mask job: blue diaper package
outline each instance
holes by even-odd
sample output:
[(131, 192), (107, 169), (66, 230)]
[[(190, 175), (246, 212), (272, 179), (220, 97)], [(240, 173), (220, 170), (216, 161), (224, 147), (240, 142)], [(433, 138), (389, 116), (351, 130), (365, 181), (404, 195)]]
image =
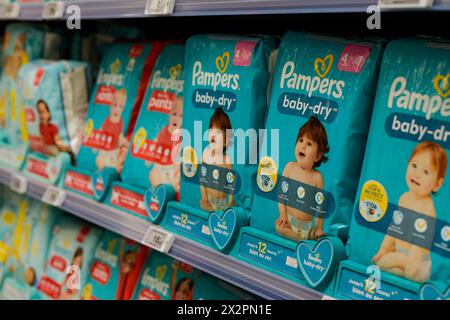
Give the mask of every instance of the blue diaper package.
[(95, 251), (94, 257), (91, 263), (89, 271), (89, 276), (82, 291), (82, 299), (87, 300), (130, 300), (133, 294), (140, 275), (141, 270), (148, 256), (149, 248), (134, 241), (108, 231), (104, 231), (101, 239)]
[(99, 228), (70, 215), (63, 215), (57, 221), (53, 229), (50, 246), (47, 257), (45, 270), (38, 283), (39, 295), (41, 299), (66, 300), (75, 300), (80, 299), (82, 289), (86, 282), (88, 276), (90, 263), (103, 230)]
[(11, 191), (8, 187), (2, 187), (0, 190), (2, 194), (2, 205), (0, 211), (0, 284), (1, 285), (5, 276), (8, 272), (9, 265), (12, 258), (15, 231), (19, 221), (24, 221), (28, 208), (29, 199)]
[[(2, 49), (2, 71), (0, 79), (0, 148), (2, 152), (0, 154), (0, 161), (7, 166), (19, 169), (22, 165), (26, 155), (28, 138), (24, 111), (22, 107), (22, 102), (18, 80), (18, 74), (21, 66), (33, 60), (47, 57), (52, 59), (59, 58), (60, 49), (62, 40), (60, 34), (42, 26), (35, 25), (24, 23), (15, 23), (7, 26), (5, 32), (4, 43)], [(49, 53), (53, 50), (53, 54)]]
[(349, 260), (341, 263), (336, 296), (347, 299), (448, 299), (450, 279), (450, 234), (448, 204), (450, 185), (446, 182), (450, 144), (450, 42), (432, 38), (408, 38), (390, 42), (384, 54), (363, 168), (353, 211), (348, 247)]
[(133, 299), (138, 300), (193, 300), (194, 296), (195, 286), (200, 276), (201, 272), (195, 269), (190, 265), (183, 263), (157, 251), (152, 251), (149, 256), (142, 270), (134, 295)]
[(332, 289), (332, 280), (339, 261), (345, 257), (345, 243), (365, 148), (382, 49), (381, 43), (374, 41), (360, 41), (296, 32), (288, 32), (284, 36), (278, 53), (266, 126), (267, 130), (260, 156), (250, 226), (241, 230), (239, 246), (235, 246), (235, 254), (240, 258), (287, 277), (323, 291)]
[(57, 218), (62, 212), (39, 201), (30, 199), (28, 205), (27, 214), (23, 217), (19, 216), (14, 235), (11, 256), (9, 262), (8, 272), (6, 274), (0, 292), (2, 299), (19, 300), (26, 300), (38, 298), (37, 286), (38, 280), (43, 274), (53, 226)]
[[(275, 39), (267, 36), (256, 37), (209, 35), (199, 35), (189, 38), (186, 44), (184, 107), (183, 114), (183, 143), (180, 191), (180, 203), (170, 202), (163, 223), (169, 228), (220, 250), (227, 250), (233, 242), (240, 226), (247, 223), (253, 196), (254, 176), (257, 166), (257, 149), (259, 129), (263, 128), (267, 103), (267, 90), (270, 78), (269, 69), (270, 57), (276, 45)], [(225, 245), (222, 240), (216, 241), (211, 232), (218, 230), (214, 225), (211, 229), (208, 222), (210, 214), (214, 214), (212, 225), (220, 222), (225, 211), (235, 221), (228, 224), (228, 229), (224, 231), (228, 236)]]
[[(143, 44), (114, 44), (105, 52), (95, 86), (92, 93), (83, 129), (81, 146), (76, 159), (76, 165), (68, 168), (64, 182), (65, 187), (81, 194), (103, 200), (109, 189), (111, 181), (116, 180), (123, 167), (129, 140), (142, 100), (145, 89), (159, 50), (159, 42)], [(98, 171), (98, 178), (94, 185), (90, 175)]]
[(28, 175), (56, 185), (64, 174), (65, 169), (79, 149), (81, 144), (81, 135), (88, 102), (90, 75), (88, 66), (85, 62), (65, 61), (35, 60), (21, 67), (19, 77), (21, 86), (22, 104), (27, 125), (29, 145), (32, 152), (27, 156), (24, 172)]
[[(164, 211), (166, 202), (176, 199), (180, 189), (180, 168), (178, 157), (181, 146), (181, 129), (183, 113), (183, 100), (185, 47), (180, 44), (168, 44), (161, 52), (153, 69), (131, 139), (121, 176), (123, 183), (117, 182), (112, 185), (109, 203), (127, 211), (155, 222)], [(130, 201), (131, 197), (137, 201)]]

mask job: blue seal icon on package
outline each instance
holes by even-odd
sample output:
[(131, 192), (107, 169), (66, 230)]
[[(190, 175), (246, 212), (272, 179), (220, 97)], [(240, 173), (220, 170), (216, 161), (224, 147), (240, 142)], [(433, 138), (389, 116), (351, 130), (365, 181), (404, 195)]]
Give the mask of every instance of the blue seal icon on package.
[(421, 300), (450, 300), (450, 286), (444, 291), (446, 292), (441, 292), (441, 290), (434, 285), (430, 283), (425, 283), (421, 288), (419, 294)]
[(175, 200), (175, 192), (174, 188), (170, 185), (166, 184), (161, 184), (154, 189), (151, 187), (147, 189), (144, 195), (144, 201), (146, 210), (149, 218), (151, 222), (155, 223), (159, 223), (164, 215), (167, 202)]
[(231, 207), (222, 212), (211, 212), (209, 216), (208, 222), (211, 236), (217, 248), (221, 251), (228, 251), (232, 246), (237, 235), (239, 231), (240, 227), (247, 225), (247, 217), (243, 209), (239, 207)]

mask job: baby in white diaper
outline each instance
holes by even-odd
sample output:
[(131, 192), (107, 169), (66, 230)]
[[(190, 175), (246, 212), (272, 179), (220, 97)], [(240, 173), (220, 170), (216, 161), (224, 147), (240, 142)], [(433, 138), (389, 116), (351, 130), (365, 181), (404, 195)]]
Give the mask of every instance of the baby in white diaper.
[[(435, 142), (421, 142), (415, 148), (409, 160), (406, 175), (406, 181), (409, 191), (402, 194), (399, 200), (399, 211), (401, 207), (418, 212), (433, 218), (437, 217), (432, 197), (432, 194), (437, 192), (443, 185), (446, 173), (448, 159), (445, 150)], [(429, 250), (392, 237), (393, 236), (386, 235), (377, 253), (372, 259), (381, 269), (417, 282), (425, 282), (430, 278), (431, 268), (431, 262)]]
[[(295, 161), (287, 163), (282, 174), (285, 177), (301, 182), (323, 190), (324, 183), (323, 176), (316, 168), (329, 159), (326, 156), (329, 150), (327, 134), (325, 129), (321, 123), (316, 117), (312, 116), (300, 129), (297, 136), (295, 148)], [(323, 229), (323, 219), (316, 217), (314, 227), (312, 229), (312, 215), (299, 210), (282, 203), (278, 203), (279, 217), (275, 222), (275, 228), (278, 234), (293, 241), (298, 241), (308, 239), (316, 239), (325, 235)]]
[(108, 134), (111, 138), (111, 148), (107, 150), (100, 150), (96, 158), (96, 164), (98, 169), (100, 170), (106, 167), (116, 168), (119, 172), (124, 162), (125, 153), (120, 151), (128, 147), (128, 142), (123, 133), (123, 126), (122, 113), (126, 103), (127, 95), (125, 88), (119, 90), (115, 91), (110, 107), (110, 115), (106, 118), (101, 127), (101, 132)]
[[(179, 150), (180, 149), (175, 147), (181, 143), (181, 129), (183, 113), (183, 99), (180, 95), (176, 100), (170, 111), (169, 118), (169, 124), (162, 129), (158, 134), (156, 141), (167, 146), (171, 146), (173, 154), (177, 155)], [(165, 165), (155, 164), (149, 174), (149, 179), (152, 186), (155, 187), (161, 184), (169, 184), (173, 186), (178, 195), (180, 188), (180, 163), (174, 163), (169, 165)], [(172, 160), (176, 157), (172, 156)]]
[[(204, 151), (202, 157), (202, 162), (208, 164), (232, 170), (232, 164), (230, 159), (226, 153), (226, 151), (231, 144), (232, 138), (231, 132), (232, 128), (230, 120), (227, 114), (220, 108), (217, 107), (213, 115), (210, 119), (209, 128), (209, 145)], [(200, 185), (201, 196), (200, 205), (202, 209), (206, 211), (223, 210), (233, 205), (234, 202), (232, 193), (229, 195), (227, 200), (227, 195), (225, 192), (210, 188)]]

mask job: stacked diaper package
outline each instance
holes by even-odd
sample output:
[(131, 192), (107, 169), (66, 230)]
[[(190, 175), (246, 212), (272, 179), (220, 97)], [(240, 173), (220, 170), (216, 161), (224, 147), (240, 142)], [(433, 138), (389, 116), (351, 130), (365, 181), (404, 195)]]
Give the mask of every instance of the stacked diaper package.
[(142, 271), (140, 279), (134, 295), (134, 299), (139, 300), (237, 300), (252, 299), (251, 295), (247, 294), (236, 288), (200, 271), (185, 263), (178, 261), (153, 250)]
[(6, 187), (1, 187), (0, 191), (1, 193), (0, 220), (0, 286), (3, 282), (4, 278), (8, 273), (8, 270), (10, 263), (13, 258), (13, 243), (17, 225), (19, 220), (24, 221), (28, 209), (29, 199), (21, 196), (11, 191)]
[(167, 201), (176, 199), (180, 189), (180, 166), (178, 157), (181, 147), (181, 128), (183, 115), (184, 57), (185, 49), (183, 44), (168, 44), (161, 52), (157, 60), (148, 84), (145, 95), (130, 142), (121, 177), (122, 181), (113, 184), (109, 197), (108, 203), (121, 209), (154, 222), (158, 220), (161, 214), (165, 210)]
[(37, 284), (44, 271), (47, 254), (49, 247), (51, 234), (54, 224), (61, 213), (60, 211), (36, 200), (29, 199), (26, 212), (20, 212), (16, 223), (8, 265), (1, 288), (0, 293), (1, 299), (21, 300), (36, 299), (38, 296)]
[[(82, 135), (82, 143), (76, 161), (77, 165), (68, 168), (64, 181), (64, 186), (69, 189), (88, 196), (103, 200), (109, 190), (111, 182), (117, 179), (122, 169), (131, 135), (148, 80), (161, 47), (158, 42), (143, 44), (114, 44), (105, 52), (97, 79), (90, 101)], [(95, 184), (91, 179), (92, 174), (96, 176)]]
[(345, 257), (345, 244), (367, 136), (381, 53), (381, 44), (374, 41), (357, 41), (298, 32), (288, 32), (283, 38), (279, 49), (266, 125), (267, 130), (262, 148), (256, 178), (255, 197), (253, 203), (250, 227), (243, 228), (238, 244), (234, 249), (233, 255), (290, 279), (332, 294), (334, 276), (337, 270), (338, 262)]
[(24, 170), (25, 174), (53, 184), (62, 182), (66, 167), (71, 163), (80, 148), (83, 125), (87, 109), (90, 80), (90, 72), (87, 64), (82, 62), (59, 60), (61, 61), (35, 60), (21, 67), (19, 75), (23, 108), (27, 125), (29, 144), (32, 151), (27, 158)]
[(2, 50), (2, 71), (0, 79), (0, 160), (4, 165), (12, 167), (15, 169), (20, 169), (25, 159), (27, 148), (28, 137), (26, 125), (26, 116), (22, 106), (22, 96), (19, 89), (18, 77), (20, 67), (30, 61), (41, 58), (55, 59), (59, 58), (62, 45), (61, 35), (42, 26), (20, 23), (8, 25), (5, 30), (4, 42)]
[(82, 289), (85, 285), (89, 272), (89, 266), (103, 231), (97, 227), (70, 215), (64, 215), (58, 220), (53, 229), (51, 241), (47, 257), (45, 270), (38, 282), (39, 297), (42, 299), (63, 300), (77, 300), (81, 298)]
[(147, 259), (149, 248), (138, 243), (108, 231), (105, 231), (95, 251), (94, 257), (91, 263), (89, 271), (89, 277), (83, 288), (81, 298), (87, 300), (131, 300), (135, 287), (138, 281), (141, 270)]
[(450, 42), (432, 38), (409, 38), (390, 42), (386, 49), (383, 60), (363, 168), (353, 212), (349, 243), (349, 260), (341, 263), (336, 296), (346, 299), (448, 299), (450, 278), (449, 240), (450, 236), (448, 204), (450, 187), (447, 181), (450, 133), (449, 119), (450, 113)]
[[(185, 86), (183, 104), (183, 118), (182, 157), (180, 189), (180, 203), (170, 202), (163, 223), (167, 228), (220, 250), (228, 250), (235, 239), (240, 226), (247, 223), (252, 201), (254, 180), (257, 164), (258, 129), (263, 128), (267, 103), (267, 89), (269, 81), (269, 59), (276, 45), (275, 39), (268, 37), (239, 37), (215, 35), (197, 35), (188, 39), (186, 45), (185, 76)], [(230, 223), (226, 224), (220, 223), (225, 216), (230, 217)], [(209, 221), (215, 226), (210, 228)], [(220, 231), (215, 236), (215, 230)]]

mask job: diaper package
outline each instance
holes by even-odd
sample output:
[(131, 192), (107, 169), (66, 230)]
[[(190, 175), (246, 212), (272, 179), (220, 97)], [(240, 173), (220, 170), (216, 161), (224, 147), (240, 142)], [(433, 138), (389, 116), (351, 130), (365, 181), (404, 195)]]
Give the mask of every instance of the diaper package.
[(23, 66), (19, 73), (23, 106), (26, 120), (30, 149), (34, 152), (28, 155), (24, 171), (28, 175), (53, 183), (57, 183), (65, 168), (74, 158), (80, 147), (83, 125), (87, 107), (90, 76), (88, 65), (84, 62), (66, 61), (35, 60)]
[(66, 300), (75, 300), (80, 298), (82, 289), (86, 282), (89, 271), (89, 266), (102, 232), (99, 228), (72, 216), (64, 215), (57, 222), (54, 226), (47, 258), (45, 271), (38, 283), (39, 295), (41, 299)]
[(187, 264), (174, 259), (156, 251), (152, 251), (142, 271), (134, 296), (134, 300), (193, 300), (196, 283), (202, 273)]
[(127, 300), (131, 299), (141, 271), (149, 252), (149, 248), (131, 240), (122, 237), (109, 231), (105, 231), (96, 249), (89, 271), (89, 277), (82, 291), (82, 299), (91, 300)]
[(25, 220), (26, 215), (28, 208), (28, 198), (20, 196), (19, 194), (12, 192), (8, 187), (2, 187), (0, 190), (2, 194), (2, 203), (0, 211), (0, 284), (0, 288), (3, 282), (4, 277), (8, 272), (9, 265), (12, 258), (15, 235), (17, 226)]
[(26, 145), (23, 143), (28, 141), (24, 111), (22, 107), (22, 102), (18, 84), (18, 73), (21, 66), (33, 60), (41, 58), (58, 59), (62, 44), (62, 40), (60, 34), (44, 27), (25, 23), (15, 23), (7, 26), (5, 30), (4, 42), (2, 50), (2, 71), (0, 79), (0, 135), (1, 161), (6, 165), (16, 168), (20, 168), (23, 162), (26, 151)]
[[(180, 191), (180, 204), (170, 203), (165, 223), (168, 227), (211, 245), (213, 241), (207, 230), (209, 213), (214, 211), (219, 215), (229, 208), (237, 212), (239, 219), (244, 224), (250, 211), (252, 200), (253, 179), (257, 166), (257, 150), (259, 129), (263, 128), (267, 103), (267, 89), (269, 81), (269, 58), (276, 45), (275, 39), (268, 37), (240, 37), (213, 35), (198, 35), (188, 39), (186, 46), (184, 103), (183, 112), (183, 143)], [(188, 214), (181, 224), (181, 214)]]
[(50, 242), (50, 238), (53, 226), (57, 218), (61, 213), (60, 211), (36, 200), (29, 199), (28, 209), (25, 216), (20, 216), (17, 223), (14, 234), (8, 269), (1, 287), (0, 295), (2, 299), (21, 300), (26, 300), (38, 298), (37, 286), (38, 280), (42, 275), (44, 270), (46, 257)]
[[(184, 59), (184, 45), (178, 44), (169, 44), (162, 50), (153, 69), (131, 139), (121, 177), (123, 182), (113, 184), (110, 199), (110, 204), (147, 218), (146, 208), (142, 206), (143, 202), (144, 191), (150, 188), (149, 192), (155, 197), (154, 190), (161, 186), (166, 188), (168, 194), (179, 194), (180, 186), (180, 167), (178, 159), (178, 155), (181, 148), (181, 129), (183, 113)], [(157, 211), (164, 207), (164, 203), (158, 199), (149, 200), (149, 212), (155, 206)], [(130, 195), (135, 195), (136, 201), (130, 201)]]
[[(92, 197), (97, 196), (101, 201), (109, 187), (110, 180), (118, 179), (117, 175), (121, 171), (124, 162), (129, 139), (139, 110), (147, 83), (160, 48), (160, 44), (155, 42), (146, 44), (115, 44), (108, 49), (103, 57), (96, 84), (92, 93), (82, 135), (82, 144), (76, 160), (77, 166), (68, 168), (64, 183), (65, 187)], [(106, 175), (100, 174), (94, 189), (90, 176), (96, 171), (102, 171)]]
[(432, 38), (409, 38), (390, 42), (384, 54), (367, 147), (350, 230), (349, 249), (349, 260), (341, 264), (337, 295), (342, 298), (359, 299), (446, 299), (450, 277), (449, 241), (450, 237), (448, 202), (450, 191), (447, 172), (450, 142), (450, 127), (449, 123), (450, 109), (450, 42)]
[[(266, 126), (267, 130), (261, 152), (261, 156), (256, 177), (255, 197), (253, 203), (250, 227), (243, 230), (237, 256), (259, 264), (281, 274), (299, 280), (303, 278), (311, 286), (318, 288), (328, 279), (337, 265), (334, 259), (345, 254), (343, 243), (346, 239), (366, 142), (378, 72), (378, 67), (382, 52), (380, 43), (357, 41), (297, 32), (289, 32), (283, 37), (278, 54)], [(315, 241), (305, 242), (295, 253), (297, 242), (311, 239), (316, 240), (326, 235), (340, 238), (323, 240), (327, 242), (314, 250)], [(315, 253), (323, 258), (318, 260)]]

